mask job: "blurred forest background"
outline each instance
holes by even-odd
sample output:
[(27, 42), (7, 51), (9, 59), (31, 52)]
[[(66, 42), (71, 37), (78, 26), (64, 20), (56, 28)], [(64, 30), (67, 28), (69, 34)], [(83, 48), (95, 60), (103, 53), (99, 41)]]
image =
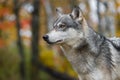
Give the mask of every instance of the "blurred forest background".
[(65, 13), (69, 13), (75, 5), (76, 5), (80, 6), (90, 26), (92, 26), (95, 30), (104, 35), (108, 37), (112, 37), (115, 36), (120, 37), (120, 0), (0, 0), (0, 80), (75, 80), (77, 79), (77, 75), (72, 68), (69, 63), (64, 56), (63, 53), (59, 47), (60, 46), (52, 46), (48, 45), (43, 41), (42, 36), (47, 32), (52, 29), (52, 25), (55, 19), (56, 15), (55, 9), (58, 7), (62, 7)]

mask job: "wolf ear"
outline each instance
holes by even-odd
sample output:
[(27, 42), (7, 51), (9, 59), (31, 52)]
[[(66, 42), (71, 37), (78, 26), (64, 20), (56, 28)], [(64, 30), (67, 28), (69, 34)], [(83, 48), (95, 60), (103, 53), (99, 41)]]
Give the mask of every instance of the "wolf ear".
[(63, 14), (63, 11), (61, 7), (57, 7), (59, 8), (56, 8), (56, 11), (59, 17), (60, 16)]
[(75, 6), (71, 14), (69, 15), (74, 19), (80, 21), (81, 21), (83, 17), (82, 12), (82, 10), (77, 6)]

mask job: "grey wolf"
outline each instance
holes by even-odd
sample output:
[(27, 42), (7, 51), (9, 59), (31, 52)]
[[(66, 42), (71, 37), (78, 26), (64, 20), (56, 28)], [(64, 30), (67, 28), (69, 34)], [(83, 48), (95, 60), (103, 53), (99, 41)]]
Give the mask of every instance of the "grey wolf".
[(43, 36), (44, 39), (47, 43), (52, 44), (59, 44), (64, 52), (64, 53), (68, 60), (71, 64), (73, 68), (78, 74), (79, 80), (120, 80), (120, 38), (107, 38), (101, 35), (95, 31), (88, 25), (86, 20), (80, 8), (79, 7), (75, 7), (71, 13), (67, 14), (63, 14), (62, 10), (56, 9), (58, 16), (55, 22), (54, 23), (53, 28), (50, 32)]

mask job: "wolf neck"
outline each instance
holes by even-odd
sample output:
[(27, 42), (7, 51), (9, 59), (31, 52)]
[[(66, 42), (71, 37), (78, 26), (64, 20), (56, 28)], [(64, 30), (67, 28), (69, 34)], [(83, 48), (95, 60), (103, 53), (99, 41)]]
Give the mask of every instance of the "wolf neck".
[(95, 32), (92, 28), (88, 26), (87, 22), (84, 18), (83, 21), (83, 23), (82, 24), (84, 33), (85, 39), (89, 47), (90, 51), (91, 51), (96, 54), (99, 52), (99, 48), (102, 43), (103, 45), (103, 43), (105, 39), (105, 37)]
[(98, 34), (91, 28), (87, 26), (86, 29), (88, 30), (84, 30), (85, 34), (85, 40), (83, 41), (86, 41), (82, 43), (82, 46), (81, 43), (78, 39), (78, 41), (76, 41), (77, 46), (75, 47), (67, 45), (62, 45), (62, 46), (64, 50), (65, 55), (68, 59), (72, 65), (73, 67), (76, 71), (77, 72), (80, 74), (83, 73), (81, 74), (87, 73), (93, 70), (92, 69), (91, 67), (95, 68), (94, 67), (96, 64), (94, 60), (94, 56), (98, 55), (99, 53), (99, 48), (102, 43), (103, 45), (104, 39), (105, 41), (104, 37)]
[(68, 60), (71, 64), (74, 70), (79, 74), (86, 74), (91, 71), (92, 71), (92, 68), (96, 68), (93, 66), (95, 65), (94, 61), (94, 57), (92, 56), (94, 56), (90, 51), (88, 45), (87, 44), (82, 46), (81, 46), (78, 48), (74, 48), (74, 50), (71, 46), (65, 45), (62, 46), (63, 51)]

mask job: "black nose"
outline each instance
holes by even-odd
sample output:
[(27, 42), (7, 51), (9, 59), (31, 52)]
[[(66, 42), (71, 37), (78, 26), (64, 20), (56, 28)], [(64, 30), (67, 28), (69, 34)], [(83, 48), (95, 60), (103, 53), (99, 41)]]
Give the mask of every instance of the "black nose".
[(48, 41), (48, 35), (44, 35), (43, 38), (45, 41)]

